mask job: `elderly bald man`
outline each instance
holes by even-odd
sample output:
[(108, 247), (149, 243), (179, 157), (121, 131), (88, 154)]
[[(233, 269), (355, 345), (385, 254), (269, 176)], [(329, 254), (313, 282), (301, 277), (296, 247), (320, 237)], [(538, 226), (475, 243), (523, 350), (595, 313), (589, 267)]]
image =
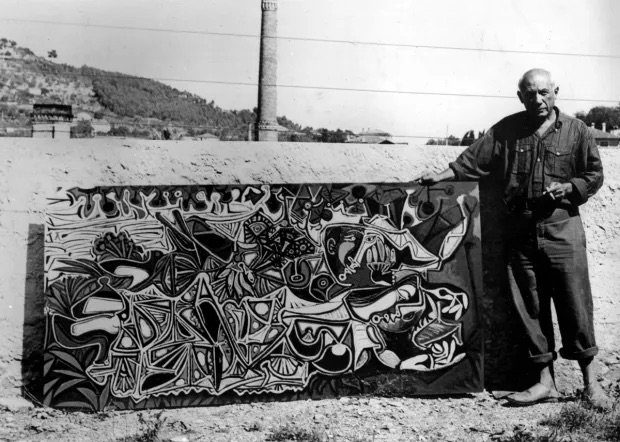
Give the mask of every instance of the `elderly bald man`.
[(594, 336), (592, 299), (588, 271), (584, 230), (579, 214), (579, 207), (598, 191), (603, 182), (603, 169), (595, 142), (585, 124), (560, 112), (555, 104), (559, 89), (547, 70), (533, 69), (525, 73), (518, 82), (518, 96), (526, 111), (505, 117), (467, 149), (440, 174), (425, 172), (416, 181), (426, 185), (449, 179), (474, 180), (494, 174), (502, 180), (505, 206), (506, 259), (511, 295), (528, 340), (531, 362), (540, 369), (540, 380), (527, 390), (509, 395), (506, 399), (514, 405), (527, 405), (556, 400), (559, 396), (554, 380), (553, 363), (556, 357), (550, 300), (554, 300), (562, 341), (561, 357), (578, 361), (583, 374), (584, 398), (600, 409), (609, 409), (614, 405), (597, 382), (593, 359), (598, 352)]

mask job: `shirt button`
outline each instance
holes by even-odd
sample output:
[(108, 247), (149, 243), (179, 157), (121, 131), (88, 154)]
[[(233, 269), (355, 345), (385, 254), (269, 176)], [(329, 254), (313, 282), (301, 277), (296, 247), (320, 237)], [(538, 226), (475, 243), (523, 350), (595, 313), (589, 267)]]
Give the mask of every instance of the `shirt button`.
[(520, 152), (524, 152), (524, 150), (522, 149), (520, 149)]
[(538, 157), (537, 162), (540, 162), (540, 158), (539, 159)]
[(556, 152), (556, 155), (559, 156), (560, 154), (560, 152)]

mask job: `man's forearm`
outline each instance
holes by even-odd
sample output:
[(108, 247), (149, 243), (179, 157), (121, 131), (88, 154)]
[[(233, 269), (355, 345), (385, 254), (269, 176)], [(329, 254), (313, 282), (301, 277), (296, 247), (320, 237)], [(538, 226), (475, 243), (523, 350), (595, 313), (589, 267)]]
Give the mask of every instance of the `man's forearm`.
[(448, 168), (437, 174), (438, 180), (439, 181), (444, 181), (451, 180), (455, 178), (455, 174), (453, 169), (452, 168)]

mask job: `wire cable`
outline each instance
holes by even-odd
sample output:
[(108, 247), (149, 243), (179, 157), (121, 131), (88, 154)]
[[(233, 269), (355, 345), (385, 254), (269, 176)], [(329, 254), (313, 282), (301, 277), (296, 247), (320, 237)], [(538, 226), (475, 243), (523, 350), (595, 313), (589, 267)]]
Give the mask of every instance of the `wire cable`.
[[(523, 54), (530, 55), (544, 55), (578, 57), (586, 57), (616, 59), (620, 59), (620, 55), (612, 54), (597, 54), (525, 50), (509, 49), (479, 48), (452, 46), (425, 45), (419, 44), (383, 42), (361, 41), (320, 38), (301, 37), (288, 36), (266, 36), (266, 38), (274, 38), (279, 40), (300, 41), (367, 46), (379, 46), (398, 47), (422, 49), (499, 53)], [(107, 29), (140, 31), (147, 32), (157, 32), (202, 35), (221, 36), (258, 39), (261, 35), (251, 34), (191, 30), (139, 27), (99, 24), (65, 22), (4, 17), (0, 20), (25, 23), (88, 27)]]
[[(350, 88), (313, 85), (277, 84), (265, 84), (266, 87), (272, 87), (294, 89), (326, 90), (333, 91), (398, 94), (413, 95), (444, 96), (449, 96), (475, 98), (514, 99), (514, 95), (501, 95), (445, 92), (379, 89), (363, 88)], [(221, 80), (189, 79), (158, 77), (150, 77), (134, 76), (125, 74), (115, 75), (89, 75), (81, 73), (64, 72), (60, 72), (56, 75), (83, 77), (95, 79), (100, 78), (108, 78), (129, 80), (145, 80), (174, 82), (191, 83), (216, 84), (222, 85), (258, 87), (258, 83), (252, 82), (231, 81)], [(569, 97), (562, 97), (563, 101), (589, 102), (604, 103), (619, 103), (620, 99), (571, 98)], [(14, 68), (13, 71), (19, 71)]]

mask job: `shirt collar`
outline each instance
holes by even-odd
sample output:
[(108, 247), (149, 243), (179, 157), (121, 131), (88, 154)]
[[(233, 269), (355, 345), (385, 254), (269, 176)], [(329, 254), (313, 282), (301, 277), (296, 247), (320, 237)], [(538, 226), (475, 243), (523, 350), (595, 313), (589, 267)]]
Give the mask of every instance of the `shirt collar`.
[(558, 107), (554, 106), (553, 109), (555, 111), (556, 115), (556, 119), (554, 124), (555, 128), (559, 130), (562, 126), (563, 123), (560, 117), (561, 115), (560, 111)]

